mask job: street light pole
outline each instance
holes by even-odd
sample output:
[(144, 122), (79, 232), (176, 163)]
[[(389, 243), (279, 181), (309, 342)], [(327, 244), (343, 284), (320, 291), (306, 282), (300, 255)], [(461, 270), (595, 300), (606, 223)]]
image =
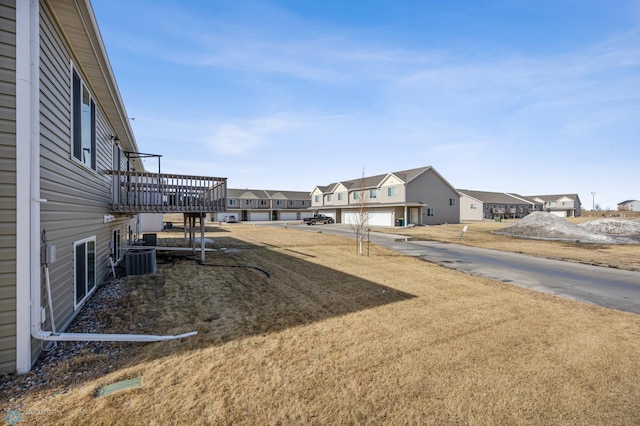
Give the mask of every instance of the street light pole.
[(595, 211), (595, 196), (596, 192), (591, 192), (592, 196), (592, 211)]

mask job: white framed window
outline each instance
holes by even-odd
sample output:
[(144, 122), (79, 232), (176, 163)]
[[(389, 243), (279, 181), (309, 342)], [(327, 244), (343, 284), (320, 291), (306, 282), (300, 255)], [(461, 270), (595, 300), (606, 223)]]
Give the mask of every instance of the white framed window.
[(434, 208), (427, 208), (427, 216), (432, 217), (433, 217), (435, 213)]
[(314, 201), (317, 203), (321, 202), (320, 201), (320, 197), (321, 196), (318, 195), (314, 196)]
[(471, 204), (470, 205), (470, 209), (477, 209), (477, 205), (473, 203)]
[(454, 206), (456, 205), (456, 201), (455, 198), (450, 198), (449, 200), (449, 204), (450, 206)]
[(307, 201), (305, 200), (302, 201), (302, 206), (306, 206), (307, 205)]
[(229, 199), (228, 201), (229, 205), (237, 205), (237, 200), (235, 199)]
[(369, 192), (369, 198), (373, 199), (377, 198), (377, 190), (375, 189), (370, 189)]
[(96, 106), (87, 87), (84, 83), (75, 69), (72, 69), (72, 143), (73, 157), (87, 167), (96, 170)]
[(245, 205), (249, 205), (248, 206), (252, 204), (252, 200), (245, 200)]
[(295, 206), (295, 200), (289, 200), (288, 203), (289, 206)]
[(332, 194), (327, 194), (327, 201), (332, 201)]
[(121, 257), (121, 233), (120, 229), (114, 229), (112, 235), (112, 240), (110, 245), (111, 250), (111, 254), (113, 258), (114, 262), (120, 261)]
[(354, 191), (352, 194), (354, 200), (358, 200), (360, 197), (360, 192), (358, 191)]
[(94, 236), (74, 242), (74, 311), (78, 308), (96, 288), (96, 237)]
[(338, 201), (342, 201), (344, 197), (343, 195), (344, 195), (343, 193), (339, 193), (337, 194), (338, 200)]
[(276, 203), (277, 206), (282, 206), (283, 202), (282, 200), (277, 200)]
[(265, 200), (260, 200), (260, 205), (264, 206), (267, 205), (267, 201)]
[(395, 197), (396, 195), (396, 187), (394, 186), (387, 188), (387, 195), (390, 197)]

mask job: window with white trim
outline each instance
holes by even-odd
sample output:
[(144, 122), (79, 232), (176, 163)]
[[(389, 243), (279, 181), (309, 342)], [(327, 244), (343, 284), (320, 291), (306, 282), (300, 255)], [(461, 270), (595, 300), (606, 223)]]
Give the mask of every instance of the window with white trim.
[(282, 206), (283, 202), (282, 200), (277, 200), (276, 203), (277, 206)]
[(295, 200), (289, 200), (288, 203), (289, 206), (295, 206)]
[(454, 206), (456, 205), (456, 201), (455, 198), (450, 198), (449, 200), (449, 204), (450, 206)]
[(315, 195), (314, 197), (314, 201), (317, 203), (321, 202), (320, 201), (320, 197), (319, 195)]
[(228, 199), (229, 206), (230, 205), (235, 205), (237, 204), (237, 200), (235, 199)]
[(113, 258), (114, 262), (120, 261), (121, 257), (121, 233), (120, 229), (114, 229), (112, 234), (111, 249), (111, 255)]
[(96, 237), (94, 236), (74, 242), (74, 310), (77, 309), (96, 288)]
[(260, 200), (260, 205), (265, 206), (267, 205), (267, 200)]
[(343, 193), (339, 193), (337, 194), (338, 198), (338, 201), (342, 201), (343, 199)]
[(377, 190), (375, 189), (370, 189), (369, 194), (369, 198), (373, 199), (377, 198)]
[(434, 208), (427, 208), (427, 216), (432, 217), (434, 216), (434, 212), (435, 214)]
[(327, 194), (327, 198), (326, 198), (328, 202), (332, 201), (332, 194)]
[(91, 169), (96, 170), (96, 106), (87, 87), (74, 68), (72, 72), (72, 139), (73, 157)]
[(393, 197), (396, 196), (396, 187), (394, 186), (387, 188), (387, 193), (389, 197)]
[(353, 194), (353, 198), (354, 200), (358, 200), (360, 197), (360, 193), (359, 191), (355, 191), (351, 194)]
[(252, 200), (245, 200), (245, 205), (249, 206), (252, 205)]
[(477, 205), (473, 203), (470, 204), (470, 209), (477, 209)]

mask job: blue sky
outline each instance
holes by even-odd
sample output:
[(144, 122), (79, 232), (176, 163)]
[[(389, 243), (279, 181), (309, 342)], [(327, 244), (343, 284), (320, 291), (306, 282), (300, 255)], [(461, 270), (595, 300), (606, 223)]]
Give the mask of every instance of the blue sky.
[(586, 0), (396, 1), (276, 0), (242, 1), (93, 0), (93, 6), (111, 62), (141, 152), (162, 154), (163, 172), (228, 177), (230, 187), (312, 191), (314, 186), (360, 177), (363, 167), (368, 175), (432, 165), (456, 188), (534, 194), (578, 193), (585, 208), (592, 208), (592, 190), (597, 204), (612, 208), (625, 199), (640, 199), (640, 0)]

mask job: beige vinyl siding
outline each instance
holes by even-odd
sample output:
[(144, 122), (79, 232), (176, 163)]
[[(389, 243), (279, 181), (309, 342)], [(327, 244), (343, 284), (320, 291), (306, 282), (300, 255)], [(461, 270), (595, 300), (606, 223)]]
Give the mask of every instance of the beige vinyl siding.
[(0, 0), (0, 7), (0, 69), (0, 373), (15, 371), (16, 365), (16, 120), (16, 21), (15, 1)]
[[(423, 207), (422, 223), (429, 225), (448, 223), (460, 223), (460, 217), (459, 196), (457, 192), (447, 184), (431, 169), (429, 169), (412, 180), (407, 184), (406, 193), (406, 198), (407, 202), (425, 202), (429, 205)], [(435, 212), (434, 216), (426, 216), (427, 208), (433, 208)], [(455, 205), (451, 206), (449, 203), (450, 198), (455, 199)]]
[[(48, 201), (41, 204), (41, 229), (46, 231), (49, 244), (56, 246), (57, 260), (50, 266), (51, 288), (57, 329), (63, 329), (74, 316), (74, 258), (73, 245), (75, 241), (96, 236), (96, 283), (101, 283), (109, 271), (110, 244), (113, 229), (121, 229), (121, 236), (125, 237), (126, 224), (131, 222), (132, 217), (118, 217), (114, 223), (103, 224), (103, 216), (109, 213), (108, 206), (111, 200), (111, 179), (105, 172), (113, 167), (113, 144), (110, 139), (113, 133), (96, 98), (96, 171), (87, 167), (72, 157), (71, 71), (72, 63), (82, 79), (82, 68), (75, 62), (46, 5), (41, 4), (41, 65), (40, 90), (41, 150), (40, 163), (41, 197)], [(43, 304), (47, 300), (43, 289)]]

